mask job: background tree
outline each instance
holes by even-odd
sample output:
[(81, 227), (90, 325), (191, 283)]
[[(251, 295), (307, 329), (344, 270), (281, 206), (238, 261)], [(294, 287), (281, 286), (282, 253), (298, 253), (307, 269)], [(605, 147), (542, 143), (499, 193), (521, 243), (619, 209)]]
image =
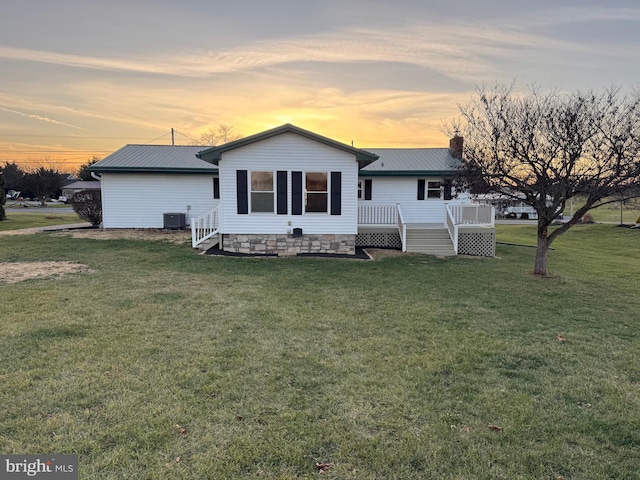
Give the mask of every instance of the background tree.
[(0, 221), (2, 221), (6, 220), (6, 216), (4, 206), (6, 202), (6, 195), (4, 187), (5, 183), (4, 178), (4, 172), (2, 168), (0, 168)]
[(76, 175), (78, 180), (85, 181), (92, 181), (96, 180), (91, 176), (91, 174), (88, 169), (94, 164), (101, 160), (98, 156), (94, 156), (89, 160), (80, 166), (78, 170)]
[(193, 143), (194, 145), (213, 146), (230, 142), (241, 138), (241, 135), (233, 132), (233, 126), (224, 124), (220, 124), (214, 129), (210, 129), (206, 132), (201, 134), (198, 141)]
[[(458, 187), (494, 193), (520, 201), (534, 208), (538, 214), (537, 245), (534, 275), (547, 275), (547, 252), (552, 242), (578, 222), (591, 209), (625, 198), (638, 197), (638, 191), (632, 187), (640, 174), (640, 91), (623, 94), (619, 88), (609, 88), (602, 93), (582, 92), (563, 94), (557, 91), (545, 93), (533, 88), (528, 95), (516, 95), (512, 90), (513, 86), (497, 85), (493, 89), (477, 88), (475, 97), (466, 105), (460, 106), (461, 122), (450, 126), (464, 136), (464, 159), (457, 177)], [(583, 203), (569, 220), (551, 231), (549, 227), (565, 210), (568, 200), (578, 196)]]
[(4, 168), (2, 168), (5, 185), (5, 191), (13, 190), (18, 191), (22, 190), (22, 182), (24, 175), (24, 171), (14, 162), (5, 162)]
[(40, 201), (42, 206), (46, 206), (46, 200), (61, 190), (67, 175), (59, 172), (52, 168), (46, 168), (42, 166), (34, 170), (25, 174), (22, 180), (22, 185), (34, 195), (34, 197)]
[(100, 190), (84, 190), (74, 194), (71, 199), (71, 205), (75, 212), (83, 219), (89, 222), (94, 226), (100, 225), (102, 221), (102, 209), (101, 194)]

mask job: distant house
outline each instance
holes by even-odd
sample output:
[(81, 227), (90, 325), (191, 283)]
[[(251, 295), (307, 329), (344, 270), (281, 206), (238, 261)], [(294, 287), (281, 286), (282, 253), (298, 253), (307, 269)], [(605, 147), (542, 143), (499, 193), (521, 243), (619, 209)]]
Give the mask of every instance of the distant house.
[(446, 255), (461, 253), (493, 256), (495, 249), (495, 233), (491, 208), (471, 204), (467, 196), (453, 191), (451, 180), (462, 150), (462, 138), (453, 138), (449, 149), (359, 149), (289, 124), (215, 147), (127, 145), (89, 168), (102, 178), (103, 228), (161, 228), (177, 214), (191, 225), (193, 245), (217, 243), (225, 251), (258, 254), (338, 253), (354, 254), (356, 246), (395, 247), (407, 251)]
[(64, 186), (62, 189), (62, 196), (70, 199), (76, 193), (85, 190), (101, 190), (101, 181), (76, 181)]

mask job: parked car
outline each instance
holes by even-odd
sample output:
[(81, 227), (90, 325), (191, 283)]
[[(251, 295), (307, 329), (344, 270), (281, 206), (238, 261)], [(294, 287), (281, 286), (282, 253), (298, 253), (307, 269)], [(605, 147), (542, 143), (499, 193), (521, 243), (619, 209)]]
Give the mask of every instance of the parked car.
[(529, 206), (520, 205), (518, 206), (509, 206), (505, 208), (504, 212), (504, 216), (507, 218), (530, 219), (534, 220), (538, 218), (537, 211), (533, 207)]

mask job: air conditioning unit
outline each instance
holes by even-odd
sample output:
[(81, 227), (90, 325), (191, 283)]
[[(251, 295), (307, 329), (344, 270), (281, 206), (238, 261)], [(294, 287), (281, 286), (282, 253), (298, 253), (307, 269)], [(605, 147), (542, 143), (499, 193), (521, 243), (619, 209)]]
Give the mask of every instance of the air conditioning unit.
[(184, 229), (186, 226), (186, 217), (184, 213), (163, 213), (164, 223), (164, 229)]

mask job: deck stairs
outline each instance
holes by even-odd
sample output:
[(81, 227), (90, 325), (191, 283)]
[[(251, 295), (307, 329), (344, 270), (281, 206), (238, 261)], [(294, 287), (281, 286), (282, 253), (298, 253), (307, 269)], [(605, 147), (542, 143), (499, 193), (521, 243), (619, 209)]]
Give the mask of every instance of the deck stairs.
[(428, 224), (408, 224), (406, 236), (406, 252), (417, 253), (440, 256), (452, 256), (456, 255), (453, 243), (447, 230), (444, 225)]
[(204, 252), (215, 246), (219, 244), (220, 239), (219, 241), (220, 234), (219, 233), (205, 240), (194, 247)]

